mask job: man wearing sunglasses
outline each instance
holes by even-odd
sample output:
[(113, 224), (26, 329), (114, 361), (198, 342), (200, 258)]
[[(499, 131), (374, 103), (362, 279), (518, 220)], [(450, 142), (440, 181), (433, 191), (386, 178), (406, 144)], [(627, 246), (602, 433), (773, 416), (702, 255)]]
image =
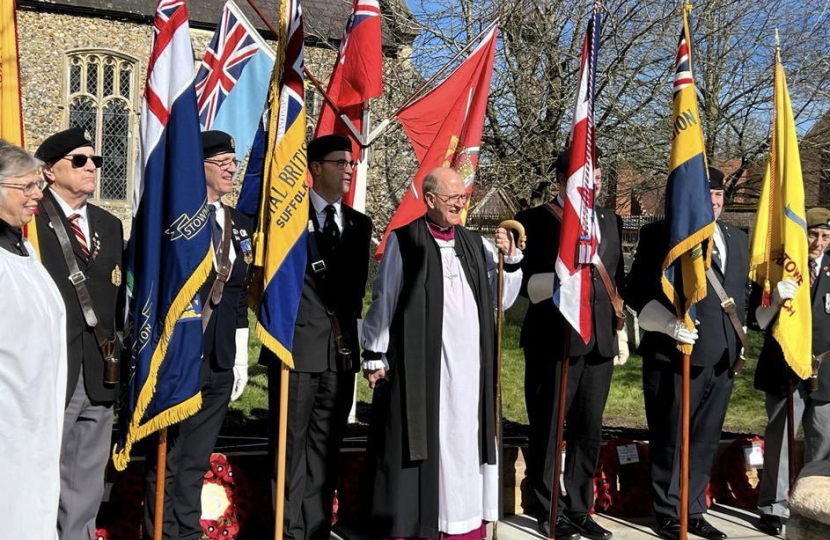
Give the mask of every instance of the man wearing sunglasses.
[(101, 335), (111, 339), (115, 332), (122, 273), (123, 234), (121, 221), (110, 213), (87, 202), (95, 190), (97, 171), (103, 160), (95, 154), (93, 140), (81, 129), (73, 128), (54, 134), (43, 141), (34, 156), (44, 162), (43, 175), (48, 185), (39, 204), (36, 221), (41, 261), (58, 286), (66, 308), (68, 355), (68, 375), (61, 458), (61, 491), (57, 525), (61, 540), (82, 540), (94, 538), (96, 516), (104, 493), (104, 474), (110, 451), (113, 420), (113, 404), (117, 395), (118, 385), (111, 372), (118, 367), (109, 364), (110, 372), (106, 372), (107, 362), (101, 346)]

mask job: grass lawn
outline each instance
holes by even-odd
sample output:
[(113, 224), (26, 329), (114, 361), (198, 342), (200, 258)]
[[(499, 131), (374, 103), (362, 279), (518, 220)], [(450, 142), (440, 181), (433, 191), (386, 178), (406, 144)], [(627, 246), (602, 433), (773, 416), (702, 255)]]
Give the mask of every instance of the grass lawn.
[[(762, 433), (766, 421), (763, 394), (753, 388), (753, 377), (762, 340), (762, 334), (750, 331), (750, 346), (745, 367), (737, 376), (724, 428), (725, 431), (743, 433)], [(633, 354), (625, 366), (615, 368), (611, 389), (604, 417), (604, 425), (614, 427), (646, 428), (641, 379), (642, 360), (638, 355)], [(519, 344), (519, 330), (522, 315), (519, 310), (507, 311), (503, 334), (502, 371), (502, 386), (504, 417), (510, 421), (527, 424), (527, 417), (524, 400), (524, 356)], [(232, 404), (229, 412), (226, 432), (249, 435), (264, 436), (265, 432), (260, 433), (259, 423), (265, 419), (267, 414), (267, 377), (264, 368), (256, 364), (260, 346), (252, 331), (253, 340), (249, 347), (250, 359), (250, 381), (241, 399)], [(362, 376), (358, 383), (358, 401), (367, 404), (371, 402), (371, 391)]]

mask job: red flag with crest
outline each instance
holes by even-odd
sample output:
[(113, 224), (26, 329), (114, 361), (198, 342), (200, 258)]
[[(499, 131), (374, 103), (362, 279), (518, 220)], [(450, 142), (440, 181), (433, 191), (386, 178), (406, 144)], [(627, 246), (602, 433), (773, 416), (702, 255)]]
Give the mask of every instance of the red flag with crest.
[(422, 198), (421, 188), (423, 180), (430, 171), (437, 167), (451, 167), (457, 170), (464, 181), (468, 193), (472, 192), (474, 178), (477, 166), (496, 47), (497, 27), (494, 26), (472, 53), (451, 75), (435, 88), (403, 109), (397, 116), (412, 144), (420, 164), (411, 185), (392, 218), (376, 254), (376, 259), (381, 257), (390, 232), (424, 215), (426, 208)]
[[(358, 131), (362, 130), (362, 109), (365, 102), (382, 94), (382, 62), (380, 12), (378, 0), (354, 0), (352, 12), (349, 17), (327, 91), (328, 96), (349, 119)], [(354, 160), (360, 159), (361, 147), (343, 120), (338, 117), (328, 103), (324, 102), (314, 134), (315, 137), (334, 133), (347, 136), (352, 142)], [(361, 189), (365, 188), (365, 178), (357, 178), (356, 173), (352, 180), (352, 189), (344, 198), (345, 203), (352, 206), (358, 182), (364, 183)]]

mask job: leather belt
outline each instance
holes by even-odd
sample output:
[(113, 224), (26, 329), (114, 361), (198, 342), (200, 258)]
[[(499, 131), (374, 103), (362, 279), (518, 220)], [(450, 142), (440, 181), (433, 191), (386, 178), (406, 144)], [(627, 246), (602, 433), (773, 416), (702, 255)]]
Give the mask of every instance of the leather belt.
[[(734, 299), (728, 295), (720, 281), (718, 280), (714, 271), (711, 267), (705, 271), (707, 280), (714, 290), (720, 301), (721, 308), (727, 315), (744, 349), (748, 346), (748, 338), (737, 314), (736, 305)], [(739, 373), (745, 363), (745, 359), (741, 353), (736, 359), (731, 368), (735, 373)]]
[(219, 305), (223, 295), (224, 287), (230, 275), (231, 267), (229, 260), (232, 223), (232, 218), (229, 210), (226, 206), (222, 205), (224, 213), (224, 223), (223, 232), (220, 250), (220, 259), (217, 271), (217, 275), (212, 285), (208, 299), (203, 307), (201, 319), (203, 333), (207, 327), (215, 307)]
[(78, 266), (69, 237), (64, 226), (59, 213), (51, 199), (44, 197), (42, 201), (45, 212), (56, 235), (67, 267), (70, 272), (68, 278), (74, 287), (86, 324), (92, 329), (105, 362), (104, 384), (118, 384), (120, 376), (119, 355), (120, 348), (116, 336), (108, 335), (100, 324), (95, 313), (90, 293), (85, 283), (87, 278)]

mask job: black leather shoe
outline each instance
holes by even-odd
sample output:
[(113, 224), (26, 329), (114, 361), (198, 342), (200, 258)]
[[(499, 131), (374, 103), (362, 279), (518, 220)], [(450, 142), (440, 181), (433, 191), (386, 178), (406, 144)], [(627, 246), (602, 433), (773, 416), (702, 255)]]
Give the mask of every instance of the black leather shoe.
[(592, 540), (608, 540), (612, 538), (613, 534), (599, 525), (590, 515), (582, 515), (577, 517), (573, 517), (569, 516), (568, 518), (571, 523), (581, 534), (583, 536)]
[(581, 537), (580, 533), (576, 527), (565, 517), (560, 516), (557, 520), (554, 533), (554, 540), (579, 540)]
[(727, 538), (727, 535), (710, 524), (702, 517), (689, 520), (688, 532), (701, 537), (711, 540), (723, 540)]
[(679, 520), (672, 518), (660, 518), (658, 521), (658, 527), (656, 531), (659, 536), (667, 540), (679, 540), (680, 536), (680, 524)]
[(549, 538), (549, 520), (545, 518), (537, 518), (537, 529), (540, 534), (545, 538)]
[(783, 527), (783, 523), (781, 517), (776, 515), (772, 515), (762, 514), (758, 525), (758, 529), (768, 535), (772, 536), (776, 536), (781, 534)]

